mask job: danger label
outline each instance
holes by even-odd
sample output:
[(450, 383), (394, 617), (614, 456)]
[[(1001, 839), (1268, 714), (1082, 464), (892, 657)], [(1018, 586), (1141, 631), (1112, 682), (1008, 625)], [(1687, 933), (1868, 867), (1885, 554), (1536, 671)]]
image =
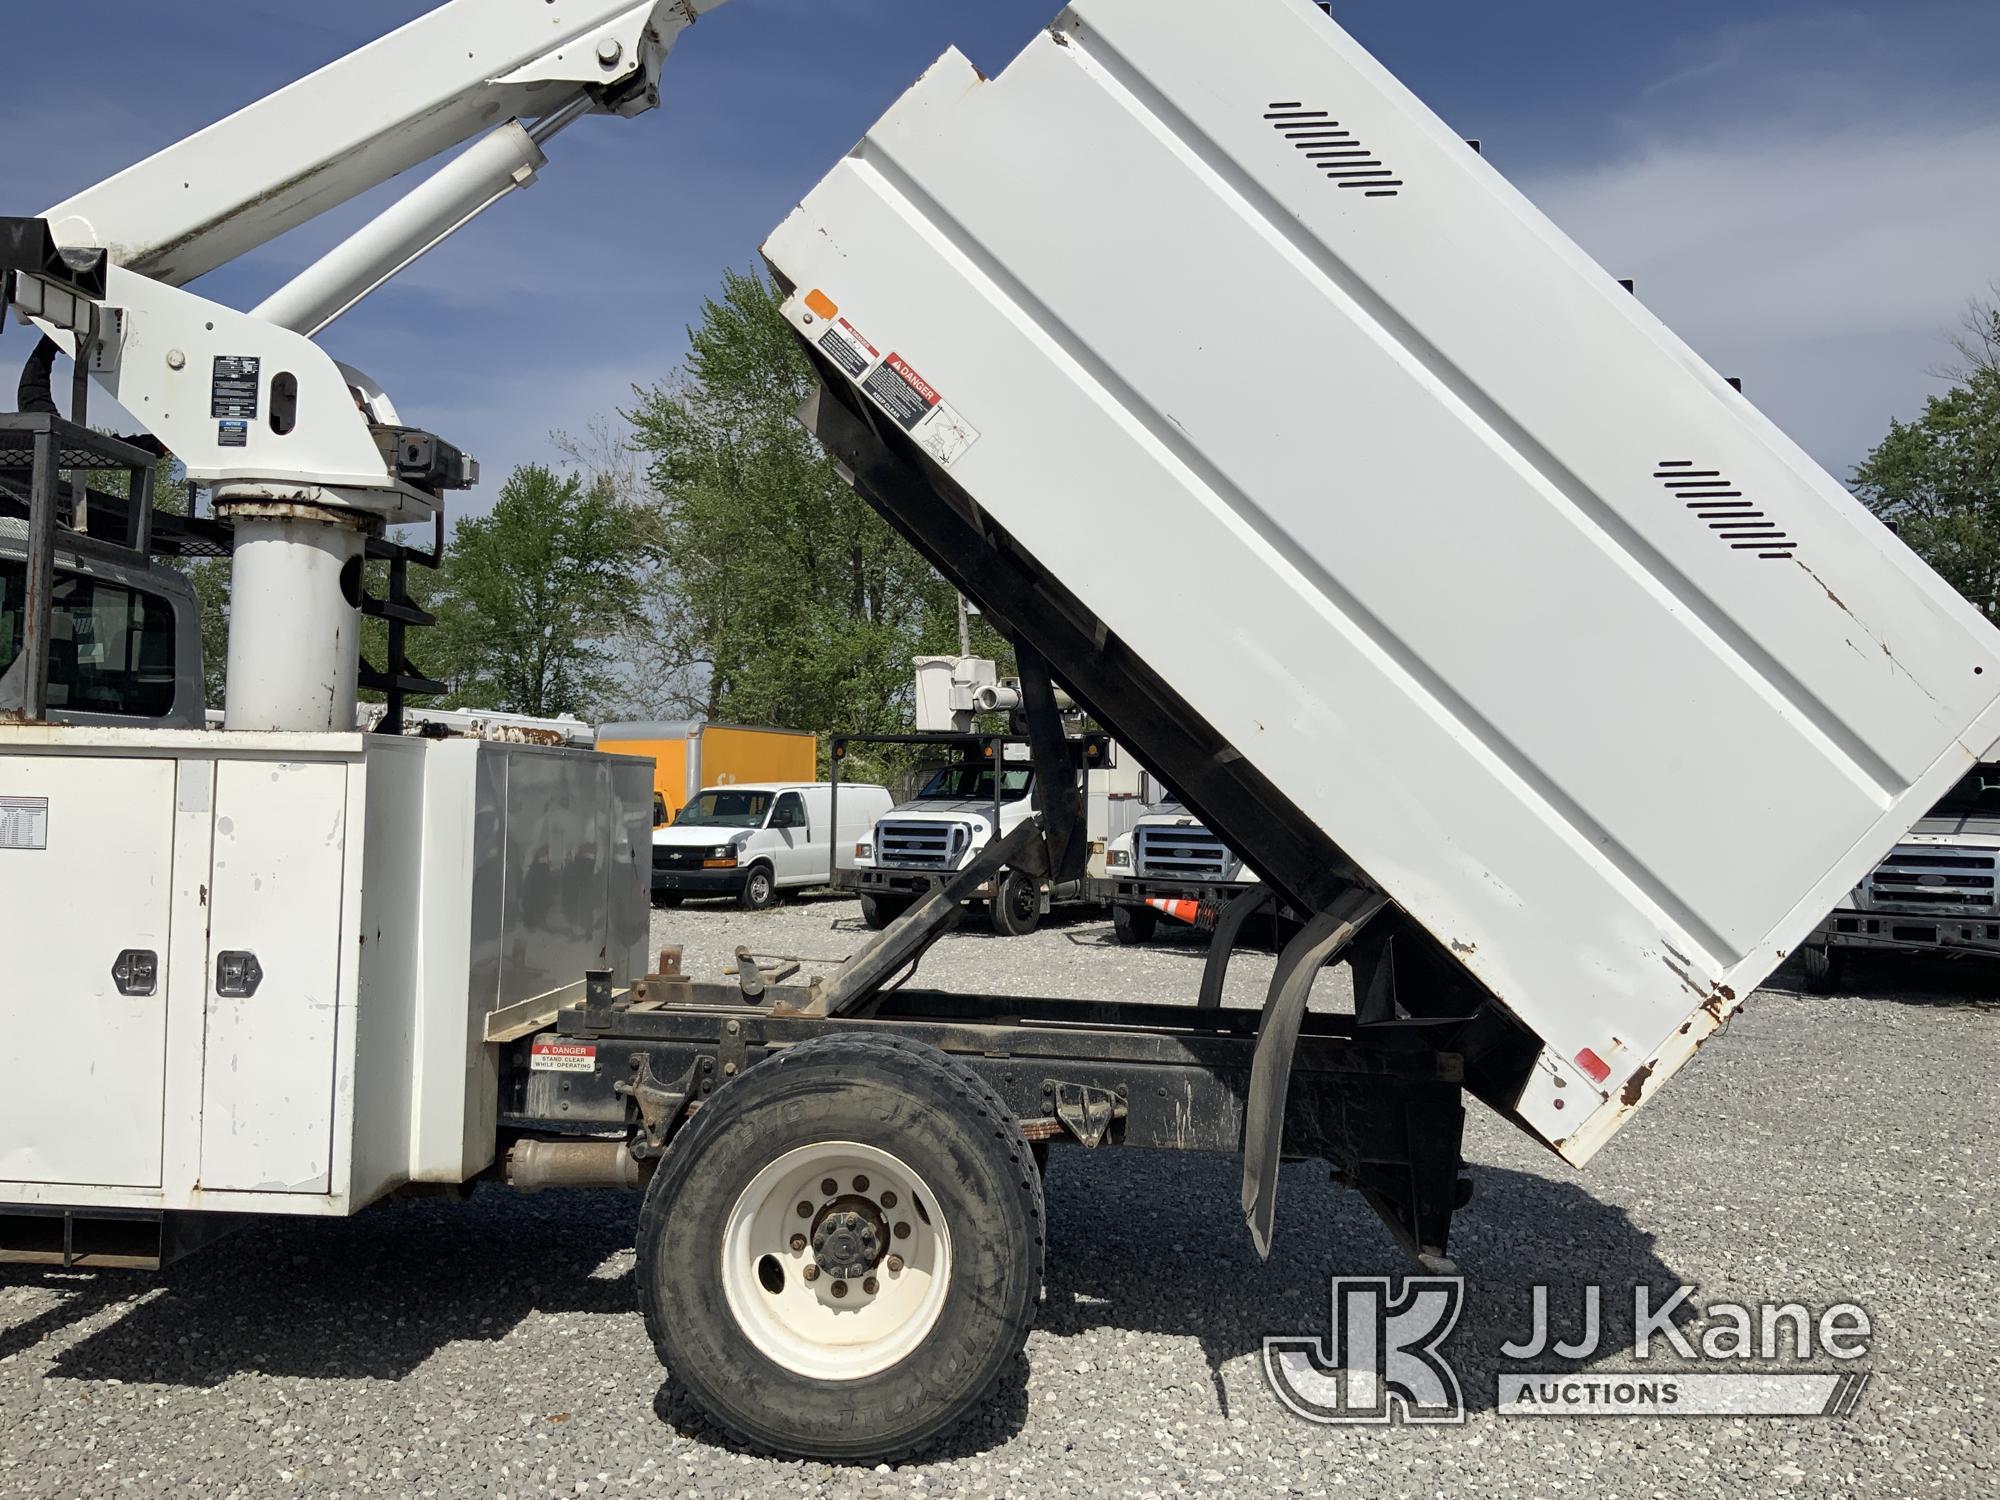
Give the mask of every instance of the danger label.
[(864, 381), (864, 388), (905, 430), (913, 430), (941, 400), (938, 392), (926, 382), (897, 354), (893, 353)]
[(840, 318), (822, 333), (819, 340), (819, 348), (852, 378), (860, 378), (866, 370), (880, 358), (879, 352), (844, 318)]
[(594, 1044), (577, 1044), (541, 1041), (532, 1044), (530, 1065), (531, 1071), (595, 1072), (597, 1048)]

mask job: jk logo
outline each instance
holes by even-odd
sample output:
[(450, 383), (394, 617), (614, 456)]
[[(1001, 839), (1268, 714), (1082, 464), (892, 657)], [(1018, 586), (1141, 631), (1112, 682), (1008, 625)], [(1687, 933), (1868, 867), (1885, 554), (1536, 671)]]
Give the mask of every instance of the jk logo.
[(1392, 1296), (1390, 1278), (1334, 1278), (1331, 1283), (1331, 1323), (1329, 1337), (1273, 1336), (1264, 1339), (1264, 1368), (1275, 1395), (1289, 1410), (1312, 1421), (1327, 1424), (1462, 1423), (1466, 1417), (1458, 1378), (1438, 1350), (1459, 1318), (1464, 1292), (1463, 1278), (1404, 1277), (1399, 1295)]

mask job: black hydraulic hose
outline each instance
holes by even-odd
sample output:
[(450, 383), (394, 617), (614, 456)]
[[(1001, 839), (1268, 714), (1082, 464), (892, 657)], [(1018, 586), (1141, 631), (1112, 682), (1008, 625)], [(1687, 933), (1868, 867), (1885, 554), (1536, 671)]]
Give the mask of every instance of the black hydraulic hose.
[(17, 391), (17, 410), (23, 414), (60, 415), (52, 395), (52, 375), (54, 362), (59, 351), (58, 344), (45, 334), (22, 366)]

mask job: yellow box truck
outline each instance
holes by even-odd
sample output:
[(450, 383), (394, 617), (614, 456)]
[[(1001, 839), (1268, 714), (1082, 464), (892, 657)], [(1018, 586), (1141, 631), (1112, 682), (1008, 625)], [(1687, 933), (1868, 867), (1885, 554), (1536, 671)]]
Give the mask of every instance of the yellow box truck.
[(595, 744), (600, 751), (651, 759), (654, 763), (654, 826), (668, 824), (688, 799), (704, 788), (744, 783), (811, 782), (817, 779), (817, 736), (809, 731), (718, 724), (697, 720), (676, 722), (633, 722), (600, 726)]

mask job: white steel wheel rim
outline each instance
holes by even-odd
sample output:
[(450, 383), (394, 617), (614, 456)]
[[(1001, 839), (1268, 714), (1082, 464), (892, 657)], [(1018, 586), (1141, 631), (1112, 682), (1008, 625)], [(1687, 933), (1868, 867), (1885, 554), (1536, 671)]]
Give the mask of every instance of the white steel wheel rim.
[(760, 870), (751, 872), (750, 881), (753, 900), (762, 901), (769, 894), (770, 877)]
[[(791, 1373), (823, 1381), (857, 1380), (886, 1370), (916, 1350), (935, 1327), (948, 1295), (952, 1250), (940, 1205), (924, 1181), (896, 1156), (866, 1144), (836, 1140), (794, 1148), (764, 1167), (739, 1196), (725, 1223), (721, 1248), (722, 1285), (727, 1304), (739, 1327), (760, 1353)], [(809, 1265), (819, 1271), (813, 1237), (828, 1213), (867, 1200), (882, 1227), (880, 1257), (864, 1277), (806, 1276)], [(803, 1251), (792, 1246), (799, 1234), (807, 1239)]]

